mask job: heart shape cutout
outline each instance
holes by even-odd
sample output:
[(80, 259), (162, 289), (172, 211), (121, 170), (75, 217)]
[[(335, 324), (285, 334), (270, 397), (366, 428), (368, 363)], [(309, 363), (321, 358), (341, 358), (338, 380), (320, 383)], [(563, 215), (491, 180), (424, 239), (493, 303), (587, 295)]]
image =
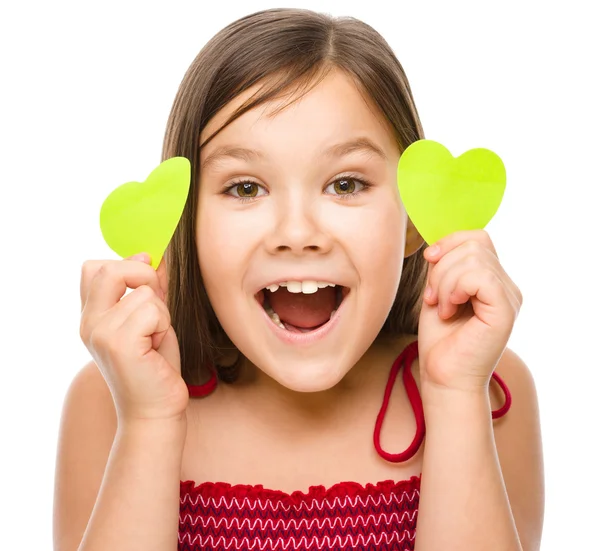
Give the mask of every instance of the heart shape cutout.
[(183, 157), (173, 157), (166, 160), (153, 170), (144, 182), (129, 182), (120, 186), (110, 193), (103, 203), (100, 212), (100, 225), (103, 237), (109, 247), (120, 256), (124, 258), (143, 252), (150, 254), (152, 266), (157, 269), (166, 248), (174, 233), (183, 211), (189, 191), (191, 168), (189, 160)]
[(397, 172), (397, 182), (400, 195), (408, 215), (424, 240), (430, 245), (442, 238), (457, 231), (466, 230), (484, 229), (497, 211), (504, 195), (506, 183), (506, 173), (504, 165), (500, 157), (490, 150), (482, 148), (471, 149), (456, 158), (442, 145), (432, 140), (418, 140), (405, 149), (399, 160)]

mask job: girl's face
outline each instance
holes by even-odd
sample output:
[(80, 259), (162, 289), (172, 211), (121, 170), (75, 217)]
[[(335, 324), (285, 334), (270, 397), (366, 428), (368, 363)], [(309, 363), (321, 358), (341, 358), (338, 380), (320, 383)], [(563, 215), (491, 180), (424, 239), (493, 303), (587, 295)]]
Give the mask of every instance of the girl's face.
[[(405, 248), (407, 217), (396, 188), (396, 171), (400, 153), (390, 128), (347, 76), (336, 70), (301, 99), (273, 116), (272, 112), (289, 98), (263, 104), (234, 121), (200, 151), (201, 174), (196, 235), (201, 272), (208, 296), (220, 322), (236, 347), (256, 366), (286, 388), (309, 393), (329, 389), (341, 380), (373, 343), (392, 306), (400, 280)], [(213, 117), (200, 136), (202, 144), (257, 88), (252, 89), (235, 99)], [(337, 285), (324, 287), (310, 282), (323, 282)], [(331, 311), (338, 309), (328, 322)]]

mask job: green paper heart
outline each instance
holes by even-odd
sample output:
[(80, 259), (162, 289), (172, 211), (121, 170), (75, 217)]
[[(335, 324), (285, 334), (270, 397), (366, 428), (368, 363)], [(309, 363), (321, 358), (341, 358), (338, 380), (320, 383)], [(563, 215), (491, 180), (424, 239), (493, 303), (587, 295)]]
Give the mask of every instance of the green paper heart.
[(149, 253), (151, 257), (151, 265), (156, 269), (160, 262), (168, 244), (173, 235), (182, 213), (189, 193), (191, 169), (189, 159), (182, 157), (173, 157), (161, 163), (148, 177), (144, 182), (129, 182), (118, 187), (105, 199), (100, 212), (100, 224), (103, 237), (110, 248), (119, 255), (124, 258), (143, 252)]
[(502, 200), (506, 183), (506, 174), (504, 165), (499, 156), (489, 150), (481, 148), (472, 149), (455, 158), (451, 154), (443, 145), (431, 140), (420, 140), (411, 144), (401, 156), (398, 164), (397, 177), (398, 189), (408, 215), (421, 235), (429, 245), (448, 235), (457, 231), (483, 229), (494, 216)]

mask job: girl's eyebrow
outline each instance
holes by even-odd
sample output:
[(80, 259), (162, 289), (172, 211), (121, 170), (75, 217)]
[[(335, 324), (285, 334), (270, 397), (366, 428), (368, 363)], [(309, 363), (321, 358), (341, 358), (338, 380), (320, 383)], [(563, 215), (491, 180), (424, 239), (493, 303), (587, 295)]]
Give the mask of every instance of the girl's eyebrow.
[[(337, 157), (342, 157), (355, 152), (364, 152), (374, 154), (385, 161), (387, 158), (382, 148), (377, 145), (367, 137), (360, 137), (347, 141), (333, 145), (322, 151), (321, 156), (330, 158)], [(205, 159), (201, 166), (201, 170), (206, 170), (219, 161), (225, 158), (233, 158), (248, 162), (252, 160), (261, 159), (265, 159), (265, 154), (260, 151), (232, 145), (225, 145), (218, 148)]]
[(264, 154), (259, 151), (232, 145), (225, 145), (218, 148), (205, 159), (201, 166), (201, 170), (206, 170), (216, 164), (217, 162), (226, 158), (233, 158), (248, 162), (254, 159), (264, 159)]
[(351, 153), (357, 152), (363, 152), (375, 154), (383, 160), (388, 160), (382, 148), (375, 144), (373, 141), (366, 137), (360, 137), (355, 139), (354, 139), (331, 146), (323, 151), (322, 156), (329, 157), (329, 158), (346, 156)]

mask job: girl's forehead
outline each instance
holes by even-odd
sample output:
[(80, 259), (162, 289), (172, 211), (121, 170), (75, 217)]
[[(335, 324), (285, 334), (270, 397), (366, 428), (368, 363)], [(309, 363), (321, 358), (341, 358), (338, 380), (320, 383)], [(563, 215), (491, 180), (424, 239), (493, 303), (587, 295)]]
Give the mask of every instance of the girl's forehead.
[[(320, 132), (340, 133), (357, 132), (362, 134), (367, 133), (380, 142), (382, 149), (386, 149), (390, 152), (398, 150), (391, 125), (378, 110), (373, 102), (350, 77), (340, 71), (333, 71), (317, 85), (302, 88), (305, 92), (289, 92), (259, 105), (244, 114), (222, 130), (202, 149), (201, 154), (206, 153), (219, 146), (219, 142), (227, 140), (234, 136), (239, 139), (239, 131), (245, 127), (255, 129), (259, 125), (264, 125), (265, 130), (276, 128), (294, 130), (294, 125), (304, 126), (308, 124), (314, 130), (315, 136)], [(200, 144), (222, 127), (233, 113), (260, 91), (264, 83), (258, 83), (235, 98), (216, 113), (203, 129), (200, 136)]]

